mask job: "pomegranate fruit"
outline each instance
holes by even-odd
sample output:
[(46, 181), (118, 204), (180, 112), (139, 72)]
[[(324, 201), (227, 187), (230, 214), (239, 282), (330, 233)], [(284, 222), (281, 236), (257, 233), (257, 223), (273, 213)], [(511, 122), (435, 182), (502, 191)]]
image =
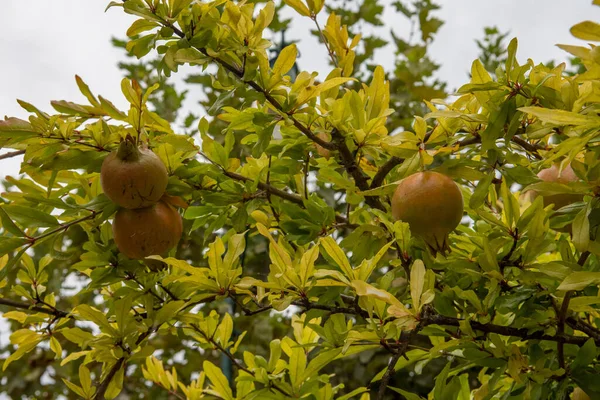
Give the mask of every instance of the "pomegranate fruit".
[(148, 207), (136, 209), (121, 208), (117, 213), (114, 219), (112, 228), (115, 242), (120, 252), (133, 259), (142, 259), (150, 255), (162, 255), (175, 246), (181, 237), (183, 229), (182, 218), (175, 208), (162, 200)]
[(101, 184), (104, 192), (111, 201), (124, 208), (133, 209), (147, 207), (157, 202), (164, 194), (168, 181), (167, 169), (158, 156), (146, 147), (139, 148), (130, 137), (120, 143), (118, 150), (108, 155), (101, 166)]
[(445, 254), (449, 249), (447, 241), (449, 233), (455, 229), (462, 219), (464, 208), (462, 194), (458, 186), (451, 178), (436, 172), (427, 171), (416, 173), (402, 180), (399, 184), (392, 198), (392, 215), (395, 220), (401, 220), (409, 224), (412, 233), (424, 240), (434, 255), (438, 252)]
[[(555, 163), (549, 168), (541, 170), (537, 175), (543, 182), (552, 182), (556, 183), (567, 184), (578, 181), (579, 179), (575, 174), (570, 164), (568, 164), (561, 172), (559, 163)], [(543, 196), (544, 207), (554, 203), (554, 209), (557, 210), (568, 205), (582, 200), (584, 195), (578, 194), (557, 194), (555, 195), (551, 195)]]

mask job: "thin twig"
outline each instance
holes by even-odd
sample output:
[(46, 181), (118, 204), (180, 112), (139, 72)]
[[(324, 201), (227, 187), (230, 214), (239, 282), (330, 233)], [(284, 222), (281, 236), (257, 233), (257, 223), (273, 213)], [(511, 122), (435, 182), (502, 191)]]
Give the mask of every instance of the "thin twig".
[(14, 157), (25, 154), (25, 150), (20, 150), (16, 151), (10, 152), (0, 155), (0, 160), (2, 160)]
[(106, 391), (112, 380), (116, 374), (121, 368), (124, 362), (124, 357), (121, 357), (115, 364), (111, 369), (106, 377), (99, 386), (97, 391), (94, 397), (94, 400), (104, 400)]
[(314, 21), (318, 31), (320, 35), (320, 37), (326, 48), (333, 64), (336, 68), (338, 67), (338, 63), (335, 54), (332, 50), (325, 36), (324, 35), (319, 23), (318, 24), (317, 15), (312, 15), (311, 18)]
[(543, 150), (544, 149), (540, 147), (530, 143), (517, 136), (512, 136), (511, 141), (519, 145), (520, 146), (528, 152), (534, 157), (539, 160), (543, 159), (543, 158), (538, 152), (539, 150)]
[(393, 354), (388, 363), (386, 371), (381, 380), (376, 400), (384, 400), (385, 392), (387, 388), (389, 381), (395, 372), (395, 366), (398, 361), (402, 355), (402, 354), (399, 350)]
[[(274, 195), (299, 205), (303, 208), (305, 208), (304, 201), (302, 196), (279, 189), (269, 184), (258, 181), (257, 187), (267, 193), (267, 196)], [(221, 169), (222, 173), (229, 178), (243, 182), (251, 181), (252, 182), (256, 180), (234, 172), (228, 171), (218, 164), (202, 153), (200, 153), (202, 156), (214, 165)], [(349, 224), (348, 220), (343, 216), (336, 213), (335, 218), (337, 223), (344, 224), (348, 227), (355, 228), (359, 226), (354, 224)]]
[(55, 308), (50, 309), (45, 307), (38, 306), (20, 302), (4, 298), (0, 298), (0, 305), (2, 305), (19, 309), (28, 310), (34, 311), (46, 314), (55, 316), (61, 318), (74, 318), (69, 313), (59, 310)]

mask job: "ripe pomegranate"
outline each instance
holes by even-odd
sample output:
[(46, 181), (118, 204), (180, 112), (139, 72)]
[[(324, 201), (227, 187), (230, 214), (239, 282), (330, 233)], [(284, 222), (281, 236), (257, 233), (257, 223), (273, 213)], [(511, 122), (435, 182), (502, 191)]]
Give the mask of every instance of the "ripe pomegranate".
[(168, 182), (168, 176), (166, 168), (158, 156), (146, 147), (139, 148), (131, 137), (129, 137), (120, 144), (118, 150), (108, 155), (101, 166), (101, 182), (104, 193), (116, 204), (127, 209), (133, 209), (147, 207), (157, 202), (164, 193)]
[[(564, 184), (568, 184), (580, 180), (575, 174), (570, 164), (567, 165), (561, 172), (559, 163), (555, 163), (549, 168), (541, 170), (537, 175), (543, 182), (552, 182)], [(568, 205), (582, 200), (583, 195), (579, 194), (558, 194), (554, 195), (543, 196), (544, 207), (554, 203), (554, 209), (557, 210)]]
[(409, 224), (412, 233), (424, 240), (434, 255), (438, 252), (444, 253), (449, 250), (447, 240), (449, 233), (457, 227), (462, 218), (464, 209), (462, 194), (458, 186), (451, 178), (436, 172), (427, 171), (416, 173), (402, 180), (399, 184), (392, 199), (392, 215), (395, 220), (401, 220)]
[(148, 207), (137, 209), (120, 209), (115, 216), (112, 228), (115, 242), (120, 252), (133, 259), (142, 259), (150, 255), (162, 255), (175, 246), (181, 237), (183, 229), (181, 216), (174, 207), (162, 200)]
[[(318, 154), (328, 160), (331, 156), (331, 151), (315, 143), (316, 150)], [(324, 141), (329, 141), (329, 139), (326, 133), (325, 132), (321, 132), (317, 134), (317, 138), (318, 137)]]
[(571, 398), (573, 400), (591, 400), (591, 399), (581, 388), (577, 387), (576, 387), (572, 393)]

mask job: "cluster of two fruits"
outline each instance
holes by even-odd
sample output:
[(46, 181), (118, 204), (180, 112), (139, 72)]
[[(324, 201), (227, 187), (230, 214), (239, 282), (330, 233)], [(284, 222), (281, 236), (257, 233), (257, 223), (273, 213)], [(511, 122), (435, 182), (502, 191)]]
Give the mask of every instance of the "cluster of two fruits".
[(146, 147), (138, 147), (134, 140), (130, 137), (122, 141), (117, 151), (112, 153), (104, 160), (101, 170), (101, 183), (104, 192), (109, 199), (121, 207), (116, 214), (112, 225), (114, 240), (120, 252), (130, 258), (135, 259), (142, 259), (151, 255), (162, 255), (175, 246), (181, 237), (183, 229), (181, 216), (169, 201), (165, 192), (168, 181), (168, 174), (165, 166), (157, 155)]

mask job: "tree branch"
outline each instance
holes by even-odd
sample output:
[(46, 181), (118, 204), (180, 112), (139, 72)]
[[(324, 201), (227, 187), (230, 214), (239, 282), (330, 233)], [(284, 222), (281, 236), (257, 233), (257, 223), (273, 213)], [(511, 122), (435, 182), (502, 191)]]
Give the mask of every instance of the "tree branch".
[[(294, 203), (305, 209), (304, 200), (300, 195), (294, 193), (290, 193), (275, 187), (270, 184), (259, 181), (257, 187), (262, 190), (268, 193), (279, 197)], [(229, 178), (243, 182), (248, 182), (246, 181), (254, 182), (255, 179), (234, 172), (228, 171), (205, 155), (201, 153), (202, 156), (214, 165), (221, 169), (222, 173)], [(359, 225), (352, 224), (343, 216), (336, 213), (335, 218), (337, 223), (345, 224), (350, 227), (356, 227)]]
[(0, 160), (2, 160), (25, 154), (25, 150), (18, 150), (16, 151), (10, 152), (0, 155)]
[(373, 178), (371, 182), (370, 189), (376, 188), (382, 185), (383, 182), (388, 173), (395, 167), (400, 164), (404, 162), (403, 158), (393, 156), (384, 164), (380, 167), (376, 174)]
[(314, 21), (322, 41), (326, 47), (327, 50), (333, 64), (336, 68), (338, 67), (338, 63), (336, 57), (323, 33), (319, 23), (318, 24), (317, 15), (312, 15), (310, 18)]
[(544, 148), (541, 148), (535, 145), (528, 142), (517, 136), (512, 136), (511, 141), (517, 144), (527, 151), (527, 152), (531, 153), (532, 156), (539, 160), (543, 158), (538, 152), (538, 150), (542, 150)]
[[(345, 169), (353, 178), (358, 188), (362, 191), (369, 190), (368, 177), (357, 164), (354, 156), (346, 145), (344, 136), (335, 128), (332, 132), (332, 142), (335, 143), (341, 162)], [(378, 196), (365, 196), (365, 200), (368, 205), (379, 210), (386, 211)]]
[(112, 380), (116, 374), (121, 368), (125, 360), (122, 356), (115, 364), (111, 369), (108, 374), (102, 382), (98, 388), (96, 393), (93, 400), (104, 400), (106, 391)]
[(402, 352), (398, 351), (393, 354), (388, 363), (386, 371), (381, 380), (376, 400), (384, 400), (385, 392), (387, 388), (389, 381), (395, 372), (395, 366), (398, 361), (402, 355)]
[(29, 304), (16, 301), (4, 298), (0, 298), (0, 305), (11, 307), (19, 309), (35, 311), (49, 315), (52, 315), (61, 318), (73, 318), (69, 313), (56, 309), (57, 308), (52, 309), (48, 309), (48, 308), (35, 305), (29, 305)]

